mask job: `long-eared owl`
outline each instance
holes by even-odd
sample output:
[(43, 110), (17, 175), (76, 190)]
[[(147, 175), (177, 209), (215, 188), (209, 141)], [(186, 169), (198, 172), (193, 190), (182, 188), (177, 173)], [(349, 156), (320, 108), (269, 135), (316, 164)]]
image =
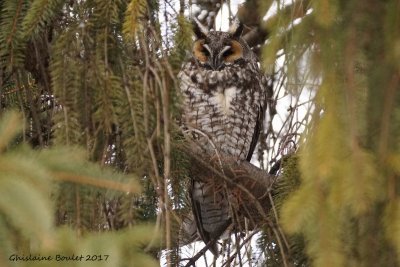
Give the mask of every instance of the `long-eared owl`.
[[(239, 160), (245, 160), (250, 161), (257, 142), (264, 112), (265, 94), (265, 86), (266, 80), (259, 68), (256, 56), (241, 37), (243, 26), (238, 20), (233, 23), (228, 32), (214, 31), (209, 31), (197, 21), (194, 22), (194, 31), (196, 36), (191, 57), (183, 66), (178, 76), (184, 101), (183, 123), (190, 137), (207, 153), (229, 156)], [(229, 203), (229, 198), (225, 191), (215, 187), (213, 183), (207, 183), (198, 177), (191, 177), (192, 181), (190, 192), (193, 213), (198, 233), (203, 241), (207, 244), (210, 240), (216, 240), (232, 222), (232, 214)], [(215, 245), (210, 247), (213, 253), (217, 254)]]

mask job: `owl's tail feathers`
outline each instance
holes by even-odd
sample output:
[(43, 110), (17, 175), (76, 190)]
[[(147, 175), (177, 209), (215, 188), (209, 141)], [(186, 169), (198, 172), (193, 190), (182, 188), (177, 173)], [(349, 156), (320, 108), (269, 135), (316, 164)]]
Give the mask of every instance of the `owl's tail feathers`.
[(199, 235), (206, 245), (214, 255), (218, 256), (218, 251), (217, 242), (218, 240), (232, 222), (231, 219), (229, 202), (224, 190), (219, 190), (211, 183), (205, 183), (193, 180), (191, 190), (192, 210)]
[[(212, 232), (208, 232), (203, 229), (201, 230), (199, 229), (195, 220), (192, 213), (191, 213), (184, 217), (181, 226), (179, 235), (179, 244), (185, 245), (191, 243), (200, 239), (206, 244), (205, 250), (209, 249), (217, 257), (219, 253), (217, 242), (219, 238), (223, 236), (231, 224), (231, 220), (229, 219), (224, 222), (224, 224), (220, 225), (219, 228)], [(202, 236), (198, 231), (203, 231)]]
[(206, 236), (208, 237), (204, 237), (203, 241), (212, 253), (217, 257), (218, 257), (219, 253), (217, 242), (219, 238), (220, 237), (224, 234), (227, 229), (231, 224), (231, 219), (229, 219), (225, 221), (223, 225), (221, 225), (220, 229), (219, 229), (210, 235), (210, 233), (209, 232)]

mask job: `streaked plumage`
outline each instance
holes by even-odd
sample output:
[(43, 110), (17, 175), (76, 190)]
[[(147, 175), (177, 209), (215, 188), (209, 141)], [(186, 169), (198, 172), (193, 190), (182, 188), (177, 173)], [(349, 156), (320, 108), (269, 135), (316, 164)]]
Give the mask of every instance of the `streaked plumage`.
[[(183, 66), (178, 76), (184, 101), (183, 123), (190, 135), (205, 152), (211, 154), (227, 155), (242, 160), (250, 160), (257, 142), (263, 115), (263, 106), (265, 102), (265, 77), (261, 74), (256, 57), (246, 43), (240, 36), (243, 28), (240, 23), (235, 23), (228, 32), (208, 31), (200, 24), (194, 29), (197, 37), (193, 47), (193, 55)], [(231, 222), (231, 212), (227, 192), (222, 188), (216, 188), (213, 183), (204, 183), (200, 177), (192, 177), (191, 195), (193, 211), (198, 231), (205, 244), (212, 239), (217, 239), (224, 229), (228, 227)]]

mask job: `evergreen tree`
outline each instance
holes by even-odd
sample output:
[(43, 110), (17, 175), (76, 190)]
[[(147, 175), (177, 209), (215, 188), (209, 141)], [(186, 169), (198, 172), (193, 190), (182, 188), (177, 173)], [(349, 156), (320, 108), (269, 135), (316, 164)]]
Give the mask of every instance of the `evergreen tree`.
[[(229, 1), (201, 0), (197, 1), (147, 0), (2, 0), (0, 7), (0, 266), (79, 266), (80, 261), (12, 261), (10, 255), (99, 255), (93, 266), (156, 266), (160, 259), (170, 267), (194, 263), (205, 253), (190, 254), (183, 248), (189, 241), (181, 235), (180, 226), (191, 207), (186, 194), (190, 167), (217, 173), (222, 177), (236, 171), (225, 165), (222, 173), (212, 169), (213, 164), (190, 151), (179, 130), (180, 98), (176, 76), (191, 47), (192, 31), (188, 16), (194, 16), (210, 27), (215, 27), (217, 11), (231, 6)], [(258, 148), (257, 158), (261, 169), (254, 174), (243, 166), (242, 173), (272, 179), (267, 189), (250, 191), (253, 197), (244, 195), (256, 207), (251, 214), (258, 227), (249, 229), (242, 236), (237, 233), (225, 243), (227, 253), (214, 262), (215, 266), (353, 266), (400, 266), (400, 102), (399, 77), (400, 1), (322, 0), (271, 1), (247, 0), (238, 9), (237, 16), (246, 26), (243, 36), (260, 58), (274, 90), (268, 90), (269, 106)], [(238, 188), (247, 188), (248, 184), (235, 181)]]

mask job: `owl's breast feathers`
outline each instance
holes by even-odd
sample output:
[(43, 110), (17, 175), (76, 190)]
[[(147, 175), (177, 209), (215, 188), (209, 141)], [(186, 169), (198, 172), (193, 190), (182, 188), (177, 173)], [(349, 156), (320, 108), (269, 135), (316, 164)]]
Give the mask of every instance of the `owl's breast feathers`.
[(217, 71), (203, 68), (194, 60), (187, 62), (178, 76), (180, 80), (180, 87), (183, 94), (185, 111), (183, 116), (186, 126), (199, 130), (208, 136), (208, 138), (198, 137), (197, 142), (206, 150), (211, 150), (215, 149), (210, 143), (210, 139), (217, 149), (221, 152), (242, 160), (249, 159), (254, 149), (255, 144), (260, 126), (263, 111), (262, 108), (265, 98), (263, 78), (256, 63), (243, 59), (232, 65), (227, 65), (224, 69)]

